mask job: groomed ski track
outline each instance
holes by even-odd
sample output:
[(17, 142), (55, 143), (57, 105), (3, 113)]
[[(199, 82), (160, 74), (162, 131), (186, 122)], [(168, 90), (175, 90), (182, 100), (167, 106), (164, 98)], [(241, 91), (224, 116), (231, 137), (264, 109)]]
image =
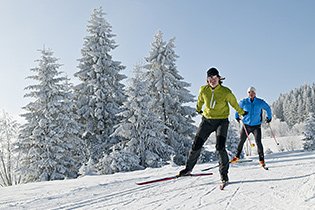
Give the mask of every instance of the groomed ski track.
[[(266, 155), (266, 162), (269, 170), (264, 170), (258, 165), (258, 160), (254, 157), (252, 162), (231, 165), (229, 174), (230, 183), (223, 191), (219, 189), (219, 177), (218, 168), (208, 171), (215, 173), (211, 176), (197, 177), (184, 177), (179, 179), (139, 186), (134, 183), (138, 182), (176, 174), (182, 167), (166, 166), (162, 168), (100, 176), (89, 176), (72, 180), (57, 181), (25, 184), (11, 187), (0, 188), (0, 209), (114, 209), (177, 209), (181, 210), (186, 209), (257, 209), (271, 209), (278, 210), (297, 209), (301, 210), (308, 209), (315, 209), (315, 152), (298, 152), (277, 153)], [(200, 164), (195, 167), (194, 172), (198, 173), (210, 164)]]

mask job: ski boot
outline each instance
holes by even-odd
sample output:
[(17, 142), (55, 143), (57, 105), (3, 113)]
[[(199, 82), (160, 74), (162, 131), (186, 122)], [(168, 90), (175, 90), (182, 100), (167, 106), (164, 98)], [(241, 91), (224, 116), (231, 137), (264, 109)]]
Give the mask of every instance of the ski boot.
[(182, 170), (181, 170), (177, 176), (178, 177), (185, 176), (189, 176), (189, 175), (191, 172), (191, 170), (189, 170), (186, 168)]
[(235, 156), (236, 157), (232, 157), (234, 158), (230, 161), (230, 163), (234, 164), (232, 163), (237, 163), (239, 160), (239, 158)]

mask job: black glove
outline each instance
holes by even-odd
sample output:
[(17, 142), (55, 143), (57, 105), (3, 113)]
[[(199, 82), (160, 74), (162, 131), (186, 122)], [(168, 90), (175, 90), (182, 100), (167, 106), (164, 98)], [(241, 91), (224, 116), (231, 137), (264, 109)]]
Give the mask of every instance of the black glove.
[(239, 124), (241, 119), (238, 117), (237, 116), (236, 120)]
[(270, 123), (272, 119), (270, 118), (271, 119), (267, 118), (266, 117), (266, 121), (265, 119), (266, 123)]
[(196, 112), (199, 114), (202, 114), (204, 112), (201, 110)]
[(247, 115), (249, 113), (246, 111), (245, 110), (243, 116)]

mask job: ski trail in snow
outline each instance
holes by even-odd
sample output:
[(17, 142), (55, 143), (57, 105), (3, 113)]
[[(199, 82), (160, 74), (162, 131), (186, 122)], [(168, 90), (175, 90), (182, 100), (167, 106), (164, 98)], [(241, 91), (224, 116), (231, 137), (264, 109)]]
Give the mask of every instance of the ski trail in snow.
[[(56, 208), (51, 209), (53, 210), (66, 209), (71, 209), (82, 208), (86, 206), (90, 206), (97, 203), (104, 202), (113, 198), (116, 196), (120, 196), (118, 197), (125, 196), (130, 195), (130, 194), (143, 191), (150, 188), (154, 188), (158, 186), (156, 185), (154, 186), (142, 186), (129, 189), (122, 191), (115, 192), (111, 194), (99, 196), (95, 198), (91, 198), (79, 201), (80, 202), (71, 203), (59, 206)], [(120, 199), (119, 204), (124, 203), (124, 201)], [(127, 201), (130, 202), (130, 200)]]
[[(193, 187), (196, 182), (202, 178), (203, 177), (197, 177), (197, 178), (187, 184), (188, 187), (185, 187), (183, 190), (182, 188), (178, 194), (174, 194), (173, 196), (167, 197), (166, 201), (165, 198), (163, 199), (164, 201), (159, 204), (154, 208), (152, 209), (160, 209), (158, 208), (164, 209), (168, 207), (163, 208), (163, 206), (167, 206), (167, 203), (172, 203), (172, 200), (176, 198), (177, 197), (179, 196), (177, 195), (187, 195), (186, 191), (190, 189), (192, 187)], [(189, 178), (191, 177), (183, 177), (184, 179)], [(180, 207), (177, 209), (181, 209)]]
[[(193, 178), (189, 177), (153, 184), (140, 186), (134, 185), (137, 181), (154, 177), (167, 175), (175, 173), (179, 168), (166, 167), (159, 169), (149, 169), (145, 171), (118, 174), (105, 176), (85, 177), (81, 179), (38, 183), (14, 186), (0, 189), (0, 209), (69, 209), (76, 210), (95, 209), (118, 210), (124, 209), (151, 210), (163, 210), (167, 209), (178, 210), (217, 210), (221, 209), (232, 210), (240, 209), (249, 210), (255, 209), (260, 210), (285, 210), (290, 209), (315, 210), (315, 152), (297, 152), (285, 154), (272, 154), (267, 160), (272, 170), (268, 171), (263, 170), (255, 164), (245, 164), (231, 167), (229, 173), (231, 183), (222, 191), (218, 189), (219, 179), (219, 173), (215, 171), (214, 176)], [(202, 169), (205, 165), (197, 165), (196, 170)]]
[(215, 189), (216, 191), (217, 186), (215, 186), (212, 188), (207, 192), (201, 196), (200, 195), (199, 201), (198, 208), (202, 207), (202, 201), (204, 198), (205, 197), (212, 193), (212, 191), (213, 193)]
[(237, 187), (237, 188), (231, 196), (227, 203), (227, 204), (225, 208), (225, 209), (229, 209), (228, 208), (230, 205), (232, 200), (240, 188), (241, 187)]
[[(114, 206), (113, 208), (118, 204), (123, 207), (127, 209), (133, 209), (129, 205), (135, 202), (141, 202), (146, 203), (145, 207), (137, 207), (137, 209), (148, 209), (148, 206), (150, 206), (150, 209), (164, 209), (169, 207), (169, 205), (173, 205), (173, 199), (176, 199), (178, 196), (188, 194), (183, 192), (188, 189), (192, 189), (196, 187), (201, 186), (199, 185), (195, 186), (195, 182), (196, 182), (203, 177), (199, 177), (188, 183), (186, 182), (190, 180), (190, 177), (184, 177), (179, 179), (168, 182), (163, 183), (159, 183), (154, 186), (159, 186), (159, 191), (151, 188), (146, 189), (146, 190), (134, 193), (132, 196), (137, 198), (132, 198), (128, 197), (126, 200), (126, 196), (119, 196), (120, 198), (119, 200), (106, 202), (106, 207)], [(181, 186), (178, 188), (179, 185), (174, 185), (175, 183), (179, 183), (181, 182), (186, 183), (186, 187)]]

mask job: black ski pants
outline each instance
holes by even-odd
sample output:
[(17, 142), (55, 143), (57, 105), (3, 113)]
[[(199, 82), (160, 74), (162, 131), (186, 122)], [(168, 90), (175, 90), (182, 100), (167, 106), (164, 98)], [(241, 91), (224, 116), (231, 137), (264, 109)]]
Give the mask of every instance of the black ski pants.
[[(247, 138), (247, 136), (246, 132), (247, 131), (248, 135), (252, 133), (253, 133), (257, 147), (257, 151), (259, 156), (259, 160), (261, 161), (264, 160), (264, 153), (263, 146), (261, 140), (262, 135), (261, 132), (261, 125), (252, 126), (246, 125), (244, 124), (240, 133), (240, 141), (238, 145), (238, 150), (236, 156), (237, 157), (239, 158), (243, 148), (243, 146)], [(246, 130), (245, 132), (244, 126), (246, 129)]]
[(216, 150), (219, 157), (219, 169), (221, 176), (227, 175), (229, 167), (229, 160), (227, 152), (225, 147), (228, 128), (229, 123), (228, 119), (207, 119), (204, 117), (202, 117), (202, 120), (197, 131), (192, 147), (190, 151), (188, 159), (186, 165), (186, 169), (192, 170), (196, 163), (200, 155), (202, 147), (212, 132), (216, 131)]

